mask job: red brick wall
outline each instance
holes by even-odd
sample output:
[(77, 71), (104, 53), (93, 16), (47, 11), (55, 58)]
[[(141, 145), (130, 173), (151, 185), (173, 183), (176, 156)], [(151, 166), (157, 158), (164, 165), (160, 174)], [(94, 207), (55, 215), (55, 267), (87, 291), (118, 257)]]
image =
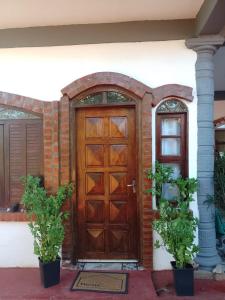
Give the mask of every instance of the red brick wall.
[[(71, 180), (70, 173), (70, 118), (69, 99), (67, 96), (63, 96), (60, 101), (59, 113), (60, 117), (60, 185), (68, 184)], [(63, 257), (69, 259), (73, 256), (73, 231), (72, 202), (67, 201), (63, 208), (65, 210), (69, 211), (70, 215), (69, 219), (65, 221), (65, 237), (62, 252)]]
[[(140, 207), (139, 206), (140, 220), (140, 258), (145, 268), (151, 269), (153, 260), (152, 222), (155, 217), (155, 211), (152, 210), (152, 204), (151, 197), (144, 192), (150, 183), (146, 179), (146, 170), (151, 167), (152, 161), (152, 106), (157, 105), (162, 99), (173, 96), (190, 101), (192, 101), (192, 89), (181, 85), (166, 85), (155, 89), (151, 89), (143, 84), (127, 76), (121, 74), (106, 72), (102, 72), (89, 75), (73, 82), (62, 90), (63, 96), (60, 101), (44, 102), (31, 98), (0, 92), (0, 104), (11, 106), (40, 114), (43, 118), (44, 144), (44, 175), (46, 188), (51, 192), (55, 192), (60, 184), (66, 184), (72, 181), (75, 185), (75, 174), (71, 174), (70, 132), (71, 126), (76, 126), (70, 123), (70, 101), (80, 94), (97, 86), (113, 86), (126, 92), (137, 100), (137, 105), (139, 114), (140, 140), (141, 144), (139, 156), (139, 174), (141, 190), (139, 197)], [(65, 240), (63, 246), (63, 257), (68, 259), (72, 258), (74, 252), (73, 233), (73, 219), (76, 203), (75, 194), (72, 200), (64, 205), (64, 209), (71, 212), (70, 217), (65, 225)], [(8, 214), (8, 216), (0, 214), (0, 220), (7, 220), (22, 221), (26, 220), (25, 216)]]
[(152, 205), (152, 199), (150, 195), (148, 195), (144, 192), (149, 186), (149, 182), (146, 178), (146, 172), (152, 165), (152, 95), (146, 93), (142, 101), (142, 142), (141, 140), (142, 146), (142, 174), (143, 178), (142, 191), (142, 197), (141, 202), (142, 206), (141, 215), (142, 222), (141, 229), (141, 255), (144, 267), (152, 270), (153, 260), (153, 250), (152, 227), (152, 219), (153, 214)]
[(59, 118), (58, 107), (59, 103), (55, 101), (51, 102), (45, 102), (43, 112), (43, 120), (44, 142), (44, 169), (45, 187), (51, 192), (56, 192), (58, 188), (59, 184)]

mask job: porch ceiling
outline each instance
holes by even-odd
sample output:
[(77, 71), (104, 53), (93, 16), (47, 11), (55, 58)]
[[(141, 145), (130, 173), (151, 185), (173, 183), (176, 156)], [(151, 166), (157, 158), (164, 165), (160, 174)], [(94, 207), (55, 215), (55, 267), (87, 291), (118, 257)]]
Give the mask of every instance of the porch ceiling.
[(225, 96), (225, 46), (222, 46), (217, 52), (214, 57), (215, 71), (215, 91), (223, 91)]
[(199, 10), (204, 0), (171, 0), (169, 1), (163, 0), (105, 0), (24, 0), (0, 0), (0, 9), (1, 13), (0, 24), (0, 29), (7, 28), (18, 28), (40, 26), (78, 24), (111, 23), (131, 21), (156, 20), (187, 19), (194, 19), (199, 11)]

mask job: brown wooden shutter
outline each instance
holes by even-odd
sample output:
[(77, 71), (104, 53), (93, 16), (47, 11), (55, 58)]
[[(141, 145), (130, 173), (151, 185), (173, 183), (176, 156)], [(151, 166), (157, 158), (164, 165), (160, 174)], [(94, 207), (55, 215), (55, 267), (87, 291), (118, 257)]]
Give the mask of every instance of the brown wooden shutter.
[(23, 187), (21, 183), (21, 177), (26, 175), (26, 129), (25, 122), (13, 122), (13, 124), (9, 124), (9, 192), (10, 204), (15, 203), (20, 201), (23, 191)]
[(6, 208), (15, 203), (21, 202), (21, 198), (23, 193), (23, 186), (20, 177), (29, 175), (38, 176), (43, 175), (43, 125), (42, 119), (37, 119), (29, 118), (27, 119), (4, 119), (0, 120), (0, 208)]
[(9, 194), (10, 204), (20, 202), (23, 192), (23, 186), (21, 182), (21, 177), (23, 176), (32, 175), (37, 176), (42, 175), (42, 159), (42, 120), (20, 120), (18, 121), (13, 121), (9, 126)]
[(43, 175), (42, 172), (42, 123), (39, 121), (35, 121), (32, 123), (30, 123), (26, 125), (26, 141), (27, 161), (27, 175), (29, 175), (38, 176)]

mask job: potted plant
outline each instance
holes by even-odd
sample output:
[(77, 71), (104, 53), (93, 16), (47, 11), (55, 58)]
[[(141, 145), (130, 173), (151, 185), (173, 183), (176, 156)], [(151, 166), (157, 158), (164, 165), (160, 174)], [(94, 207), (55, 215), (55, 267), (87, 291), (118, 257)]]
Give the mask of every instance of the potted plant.
[(60, 279), (60, 258), (59, 254), (64, 237), (64, 227), (63, 223), (69, 214), (61, 211), (62, 206), (65, 200), (71, 197), (72, 193), (72, 185), (70, 185), (59, 187), (58, 191), (56, 195), (48, 195), (43, 186), (41, 186), (40, 178), (29, 176), (23, 179), (25, 188), (22, 200), (29, 219), (29, 226), (34, 239), (34, 252), (37, 256), (38, 254), (41, 279), (43, 286), (46, 288), (59, 283)]
[[(198, 248), (194, 242), (198, 221), (193, 215), (192, 211), (190, 210), (189, 205), (193, 200), (193, 195), (197, 189), (197, 180), (193, 178), (174, 178), (172, 169), (156, 162), (155, 171), (149, 170), (147, 177), (152, 180), (152, 188), (148, 190), (152, 195), (157, 197), (159, 209), (159, 218), (153, 222), (153, 227), (157, 233), (161, 236), (161, 241), (157, 240), (154, 247), (158, 248), (162, 246), (172, 255), (174, 259), (171, 263), (173, 269), (174, 281), (177, 296), (190, 296), (194, 294), (194, 284), (193, 267), (191, 262), (198, 251)], [(169, 199), (164, 195), (169, 195)], [(166, 193), (164, 190), (166, 184)]]

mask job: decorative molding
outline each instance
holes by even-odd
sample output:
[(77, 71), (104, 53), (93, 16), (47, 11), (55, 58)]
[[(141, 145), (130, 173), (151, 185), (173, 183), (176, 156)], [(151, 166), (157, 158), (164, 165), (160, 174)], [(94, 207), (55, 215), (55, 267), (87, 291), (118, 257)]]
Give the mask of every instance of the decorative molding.
[(101, 72), (97, 73), (94, 73), (81, 78), (73, 82), (61, 90), (62, 94), (67, 96), (71, 99), (83, 92), (96, 86), (108, 85), (116, 86), (132, 93), (139, 98), (143, 98), (146, 93), (152, 93), (152, 89), (140, 82), (128, 76), (119, 73), (109, 72)]
[(136, 102), (135, 101), (129, 97), (120, 93), (112, 91), (108, 91), (110, 92), (107, 92), (107, 102), (108, 104), (119, 103), (127, 103), (131, 104)]
[(225, 39), (223, 36), (219, 35), (204, 35), (197, 38), (193, 38), (186, 40), (185, 44), (187, 48), (192, 49), (195, 51), (202, 50), (206, 49), (205, 48), (205, 47), (210, 50), (215, 51), (217, 46), (222, 46), (225, 40)]
[(187, 107), (184, 103), (180, 101), (175, 98), (171, 98), (171, 99), (166, 100), (161, 103), (157, 109), (157, 113), (167, 113), (182, 112), (188, 112)]
[(131, 104), (136, 102), (131, 98), (118, 92), (112, 91), (106, 91), (108, 92), (103, 92), (93, 93), (83, 98), (76, 102), (76, 104), (85, 105), (108, 105), (116, 103), (127, 103)]
[(40, 119), (40, 117), (34, 114), (33, 114), (19, 110), (14, 109), (6, 107), (5, 105), (0, 105), (0, 120), (15, 119)]
[(182, 85), (176, 84), (168, 84), (153, 89), (152, 91), (153, 95), (153, 100), (152, 104), (153, 106), (157, 106), (161, 100), (168, 98), (176, 98), (185, 100), (191, 102), (193, 101), (192, 90), (194, 90), (190, 87)]
[(43, 47), (52, 46), (73, 45), (90, 44), (113, 43), (139, 42), (150, 41), (179, 40), (183, 40), (193, 36), (195, 29), (195, 19), (184, 19), (182, 20), (161, 20), (141, 21), (137, 21), (114, 23), (90, 24), (58, 25), (60, 26), (46, 26), (22, 28), (0, 29), (0, 48), (31, 47)]

